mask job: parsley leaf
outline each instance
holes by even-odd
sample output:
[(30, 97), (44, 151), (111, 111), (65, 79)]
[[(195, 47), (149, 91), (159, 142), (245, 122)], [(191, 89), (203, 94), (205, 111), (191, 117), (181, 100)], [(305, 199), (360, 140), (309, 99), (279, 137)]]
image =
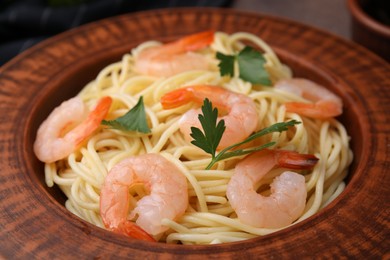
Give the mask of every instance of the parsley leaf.
[(250, 142), (257, 138), (270, 133), (277, 132), (282, 132), (288, 130), (288, 127), (301, 123), (299, 121), (293, 120), (286, 122), (279, 122), (263, 129), (251, 135), (243, 141), (232, 145), (222, 150), (216, 155), (216, 149), (226, 128), (224, 120), (220, 120), (217, 125), (218, 109), (212, 107), (212, 103), (206, 98), (204, 101), (202, 108), (202, 113), (198, 117), (201, 123), (204, 133), (199, 128), (191, 127), (191, 137), (194, 139), (191, 143), (200, 148), (212, 156), (211, 162), (209, 164), (205, 169), (210, 169), (217, 162), (232, 157), (244, 155), (267, 148), (274, 145), (276, 142), (270, 142), (254, 148), (242, 149), (233, 150), (242, 145)]
[(217, 52), (216, 57), (220, 62), (218, 65), (220, 69), (221, 76), (229, 75), (230, 76), (234, 76), (234, 63), (237, 59), (239, 70), (239, 77), (244, 80), (245, 80), (254, 84), (260, 84), (269, 86), (271, 85), (271, 81), (269, 77), (269, 73), (265, 70), (264, 65), (266, 61), (262, 53), (259, 52), (251, 47), (247, 46), (238, 53), (239, 54), (233, 55), (227, 55)]
[(224, 120), (220, 120), (217, 125), (218, 112), (217, 108), (212, 109), (212, 103), (206, 98), (204, 101), (202, 108), (202, 113), (204, 114), (199, 114), (198, 118), (202, 126), (204, 133), (199, 129), (195, 127), (191, 127), (191, 136), (194, 140), (191, 143), (199, 147), (214, 157), (216, 152), (217, 147), (222, 137), (222, 135), (225, 130), (225, 124)]
[(274, 145), (276, 142), (270, 142), (258, 147), (247, 149), (241, 149), (237, 150), (229, 151), (244, 144), (251, 142), (255, 139), (270, 133), (287, 131), (289, 126), (293, 126), (302, 123), (295, 120), (291, 120), (287, 122), (282, 122), (276, 123), (270, 126), (258, 131), (251, 135), (243, 141), (232, 145), (220, 151), (220, 152), (216, 157), (216, 159), (221, 160), (237, 156), (245, 155), (250, 153), (264, 149)]
[(260, 84), (270, 86), (272, 82), (270, 81), (268, 72), (264, 69), (264, 65), (266, 61), (264, 57), (261, 53), (250, 47), (246, 46), (237, 56), (238, 65), (239, 65), (240, 78), (255, 84)]
[(144, 109), (143, 97), (141, 96), (138, 101), (137, 104), (124, 115), (113, 120), (103, 120), (102, 123), (104, 125), (110, 126), (113, 128), (118, 129), (124, 131), (135, 131), (143, 133), (150, 133), (151, 131), (147, 124), (145, 108)]
[(218, 65), (220, 69), (220, 72), (221, 76), (229, 75), (230, 77), (234, 76), (234, 65), (235, 57), (230, 55), (225, 55), (219, 52), (217, 52), (216, 56), (220, 61), (220, 63)]

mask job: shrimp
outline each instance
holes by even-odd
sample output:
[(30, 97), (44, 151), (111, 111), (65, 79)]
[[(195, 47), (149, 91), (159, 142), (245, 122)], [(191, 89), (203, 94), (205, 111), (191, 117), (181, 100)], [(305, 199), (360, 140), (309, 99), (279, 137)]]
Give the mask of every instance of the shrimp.
[[(204, 85), (196, 85), (175, 90), (166, 94), (161, 98), (161, 102), (164, 109), (169, 109), (178, 107), (192, 101), (198, 103), (202, 103), (205, 98), (210, 99), (214, 106), (218, 107), (221, 110), (227, 111), (227, 115), (218, 118), (225, 121), (226, 129), (221, 139), (218, 149), (222, 149), (228, 146), (243, 140), (251, 134), (256, 128), (258, 124), (258, 117), (254, 101), (245, 95), (233, 92), (218, 86)], [(202, 127), (197, 117), (201, 113), (201, 109), (193, 109), (186, 112), (179, 121), (180, 130), (188, 140), (190, 139), (191, 127)]]
[[(162, 156), (157, 154), (145, 154), (140, 156), (129, 157), (116, 164), (109, 172), (102, 187), (100, 197), (100, 213), (104, 224), (108, 229), (121, 234), (135, 238), (150, 241), (155, 240), (149, 235), (158, 235), (169, 229), (161, 224), (162, 219), (167, 218), (172, 220), (178, 218), (183, 215), (188, 205), (187, 180), (177, 167)], [(129, 189), (131, 186), (140, 183), (144, 184), (146, 188), (150, 190), (150, 194), (140, 199), (137, 203), (136, 207), (129, 213)], [(138, 215), (136, 224), (130, 220)]]
[(183, 72), (191, 70), (207, 70), (209, 66), (208, 60), (202, 55), (192, 52), (209, 46), (214, 40), (214, 31), (206, 31), (185, 37), (176, 41), (162, 45), (145, 49), (136, 57), (135, 64), (135, 68), (138, 72), (152, 76), (167, 77)]
[(287, 112), (291, 112), (301, 114), (301, 115), (313, 118), (324, 119), (334, 117), (342, 114), (342, 108), (343, 104), (341, 99), (336, 95), (324, 87), (306, 79), (295, 78), (280, 81), (276, 83), (275, 88), (287, 91), (288, 92), (293, 93), (308, 99), (314, 102), (314, 103), (289, 102), (285, 104)]
[(56, 107), (44, 122), (40, 126), (37, 132), (36, 139), (34, 143), (34, 151), (38, 159), (46, 163), (51, 163), (64, 158), (70, 154), (85, 140), (98, 128), (101, 122), (107, 114), (112, 102), (111, 97), (104, 97), (99, 100), (95, 108), (88, 114), (88, 110), (79, 96), (75, 97), (63, 102), (60, 106)]
[(295, 169), (312, 169), (318, 160), (314, 155), (306, 154), (299, 154), (295, 152), (279, 150), (263, 150), (248, 156), (236, 165), (234, 174), (228, 184), (227, 189), (227, 196), (239, 219), (242, 223), (262, 228), (278, 228), (286, 226), (290, 224), (302, 214), (305, 206), (307, 193), (305, 184), (305, 180), (303, 176), (294, 172), (288, 171), (283, 172), (279, 177), (276, 177), (271, 185), (271, 196), (263, 196), (257, 193), (254, 187), (274, 166)]

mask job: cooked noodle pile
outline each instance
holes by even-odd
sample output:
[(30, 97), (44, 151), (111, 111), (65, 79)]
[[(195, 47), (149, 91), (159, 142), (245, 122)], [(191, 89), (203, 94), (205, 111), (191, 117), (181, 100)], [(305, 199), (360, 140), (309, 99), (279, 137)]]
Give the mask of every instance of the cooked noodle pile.
[[(352, 159), (352, 153), (349, 147), (349, 138), (343, 125), (335, 119), (323, 120), (307, 118), (294, 113), (286, 113), (284, 103), (290, 101), (302, 102), (303, 98), (274, 88), (252, 84), (236, 77), (221, 77), (214, 53), (234, 54), (243, 47), (242, 41), (249, 42), (263, 51), (267, 62), (265, 66), (270, 75), (272, 82), (293, 77), (291, 70), (280, 62), (278, 58), (269, 46), (256, 36), (246, 33), (237, 33), (230, 35), (217, 32), (212, 46), (200, 51), (210, 59), (211, 67), (206, 71), (190, 71), (166, 78), (161, 78), (138, 74), (134, 69), (134, 58), (145, 48), (160, 44), (156, 42), (147, 42), (134, 49), (131, 54), (125, 54), (122, 60), (106, 67), (78, 94), (90, 108), (103, 96), (110, 96), (113, 100), (107, 119), (114, 119), (124, 114), (135, 105), (142, 95), (149, 124), (152, 134), (145, 134), (120, 131), (103, 126), (76, 151), (63, 160), (44, 165), (47, 186), (58, 185), (68, 198), (65, 204), (66, 208), (81, 218), (100, 227), (104, 228), (99, 212), (100, 189), (109, 170), (124, 158), (147, 153), (159, 153), (177, 166), (188, 181), (189, 205), (184, 215), (175, 221), (164, 219), (163, 224), (171, 228), (158, 238), (160, 242), (190, 244), (212, 244), (244, 240), (276, 231), (277, 229), (257, 228), (243, 224), (239, 221), (226, 196), (226, 189), (236, 164), (242, 157), (234, 157), (216, 164), (212, 170), (204, 170), (210, 161), (210, 156), (197, 147), (186, 141), (179, 129), (178, 121), (183, 113), (199, 105), (190, 104), (169, 110), (163, 110), (160, 99), (165, 93), (185, 86), (202, 84), (222, 86), (230, 90), (248, 95), (256, 104), (259, 120), (257, 131), (274, 123), (287, 121), (294, 119), (303, 123), (285, 132), (271, 134), (258, 140), (259, 144), (271, 141), (277, 142), (273, 148), (291, 150), (301, 153), (314, 154), (319, 160), (313, 171), (304, 173), (308, 195), (306, 207), (303, 214), (293, 224), (308, 218), (327, 205), (344, 190), (345, 184), (343, 180), (347, 174), (348, 167)], [(275, 168), (258, 185), (260, 194), (269, 195), (269, 183), (284, 170)], [(131, 209), (148, 191), (141, 185), (131, 187)]]

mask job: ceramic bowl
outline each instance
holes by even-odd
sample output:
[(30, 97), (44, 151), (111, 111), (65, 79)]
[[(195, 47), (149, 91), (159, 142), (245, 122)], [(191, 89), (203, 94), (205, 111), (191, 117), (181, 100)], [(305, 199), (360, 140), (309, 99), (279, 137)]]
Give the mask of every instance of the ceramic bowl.
[[(322, 31), (284, 19), (257, 14), (224, 9), (212, 9), (192, 8), (150, 11), (120, 16), (89, 24), (56, 36), (28, 50), (0, 68), (0, 128), (1, 156), (0, 165), (1, 253), (4, 258), (150, 258), (154, 259), (253, 258), (295, 258), (317, 256), (325, 258), (346, 257), (382, 257), (390, 249), (388, 224), (389, 190), (390, 177), (388, 173), (389, 157), (388, 141), (389, 125), (390, 68), (386, 62), (357, 45)], [(240, 242), (205, 246), (173, 245), (140, 241), (121, 236), (94, 226), (67, 211), (64, 206), (65, 197), (59, 188), (47, 188), (44, 181), (43, 164), (35, 158), (32, 147), (38, 126), (56, 105), (73, 96), (105, 66), (120, 59), (122, 55), (146, 40), (170, 41), (185, 35), (207, 29), (228, 32), (246, 31), (260, 36), (273, 47), (282, 60), (292, 68), (296, 76), (301, 76), (317, 81), (332, 90), (344, 100), (344, 113), (339, 119), (345, 126), (351, 138), (351, 145), (354, 155), (345, 191), (327, 207), (308, 219), (290, 227), (269, 235)]]

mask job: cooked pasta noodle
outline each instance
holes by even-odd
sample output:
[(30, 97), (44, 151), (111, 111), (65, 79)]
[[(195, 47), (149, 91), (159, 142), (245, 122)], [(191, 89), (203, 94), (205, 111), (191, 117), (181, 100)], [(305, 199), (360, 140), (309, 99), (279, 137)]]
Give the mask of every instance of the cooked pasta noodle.
[[(137, 103), (139, 97), (143, 97), (148, 122), (151, 129), (151, 134), (128, 132), (102, 127), (78, 149), (64, 159), (45, 165), (45, 178), (48, 186), (58, 185), (68, 198), (65, 204), (67, 209), (81, 218), (97, 226), (104, 228), (103, 222), (99, 212), (100, 190), (109, 170), (124, 158), (147, 153), (159, 153), (175, 165), (185, 177), (188, 183), (189, 205), (184, 215), (176, 220), (163, 219), (163, 224), (169, 227), (168, 231), (158, 237), (159, 241), (170, 243), (195, 244), (212, 244), (238, 241), (272, 233), (280, 229), (258, 228), (241, 223), (226, 196), (227, 185), (234, 172), (234, 167), (242, 157), (234, 157), (217, 163), (212, 170), (204, 170), (210, 161), (210, 156), (187, 141), (180, 132), (178, 121), (182, 114), (194, 106), (190, 104), (169, 110), (164, 110), (159, 100), (165, 93), (185, 86), (201, 84), (222, 86), (227, 89), (247, 95), (255, 102), (259, 120), (257, 131), (272, 124), (294, 119), (303, 123), (286, 132), (276, 133), (260, 138), (257, 142), (275, 141), (273, 148), (292, 150), (316, 155), (319, 159), (315, 168), (304, 175), (308, 196), (304, 212), (293, 224), (308, 218), (327, 205), (341, 193), (345, 186), (344, 179), (348, 172), (348, 167), (352, 160), (352, 153), (349, 147), (349, 137), (343, 125), (335, 119), (324, 120), (308, 118), (294, 113), (287, 113), (283, 103), (290, 101), (305, 101), (302, 97), (271, 87), (251, 84), (237, 77), (220, 76), (215, 57), (217, 51), (226, 54), (232, 54), (243, 48), (242, 42), (249, 42), (263, 51), (266, 59), (265, 67), (269, 73), (272, 82), (292, 77), (292, 70), (282, 63), (273, 51), (263, 40), (252, 34), (242, 32), (229, 35), (218, 31), (211, 46), (199, 52), (209, 59), (211, 66), (209, 70), (191, 70), (168, 77), (154, 77), (137, 73), (134, 68), (135, 59), (144, 48), (161, 44), (157, 42), (147, 42), (138, 46), (129, 54), (125, 54), (121, 61), (107, 66), (97, 75), (96, 79), (86, 85), (78, 95), (91, 108), (101, 96), (110, 96), (113, 100), (107, 119), (114, 119), (124, 114)], [(258, 185), (261, 194), (269, 194), (269, 185), (275, 177), (281, 173), (282, 169), (273, 169)], [(130, 189), (130, 207), (134, 207), (138, 200), (149, 192), (141, 185), (136, 185)]]

